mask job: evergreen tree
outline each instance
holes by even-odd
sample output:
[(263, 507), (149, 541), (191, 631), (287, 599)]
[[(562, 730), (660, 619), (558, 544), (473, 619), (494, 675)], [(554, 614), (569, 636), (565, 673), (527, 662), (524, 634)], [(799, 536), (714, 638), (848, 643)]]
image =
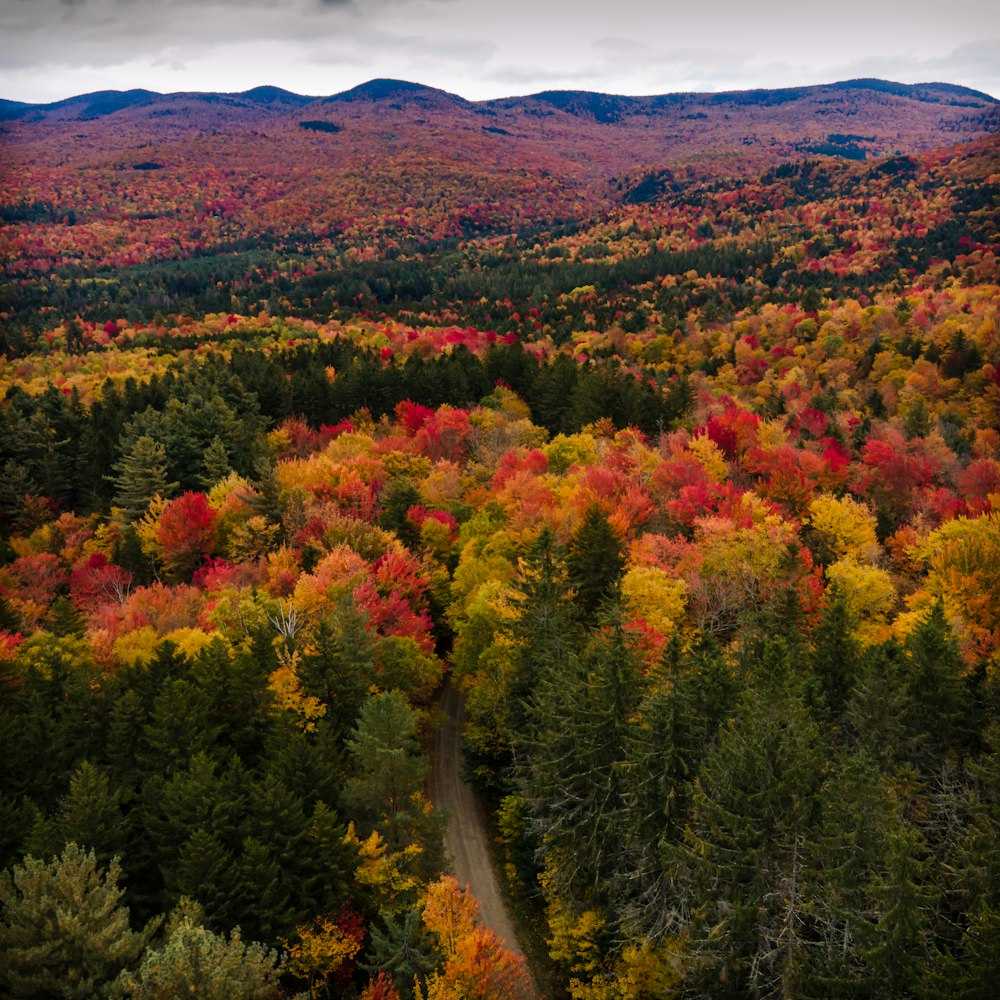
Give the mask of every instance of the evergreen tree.
[(833, 597), (814, 636), (814, 646), (810, 660), (811, 672), (807, 685), (809, 703), (818, 717), (834, 724), (841, 723), (860, 668), (861, 649), (853, 636), (854, 623), (849, 615), (844, 594), (837, 592)]
[(905, 716), (916, 764), (926, 768), (940, 762), (948, 751), (968, 752), (977, 734), (970, 732), (971, 706), (966, 689), (960, 677), (963, 666), (958, 647), (945, 618), (943, 606), (939, 600), (935, 605), (929, 618), (920, 624), (907, 640), (904, 648), (909, 661), (908, 695)]
[(202, 459), (203, 472), (200, 478), (200, 485), (209, 490), (228, 476), (233, 471), (225, 444), (217, 434), (212, 440), (205, 452)]
[(622, 809), (625, 790), (622, 775), (628, 721), (640, 698), (639, 658), (627, 640), (619, 620), (614, 620), (595, 632), (582, 656), (569, 655), (562, 666), (545, 673), (538, 683), (529, 707), (524, 760), (518, 763), (519, 788), (529, 808), (536, 841), (550, 858), (551, 884), (561, 898), (582, 904), (607, 897), (610, 881), (620, 862)]
[(121, 794), (112, 785), (104, 772), (87, 761), (83, 761), (70, 779), (70, 789), (57, 814), (51, 820), (38, 822), (29, 837), (28, 851), (36, 856), (60, 853), (66, 844), (73, 842), (95, 853), (98, 865), (108, 868), (113, 858), (122, 856), (127, 845), (128, 835), (126, 821), (121, 808)]
[(276, 995), (281, 971), (277, 954), (255, 943), (244, 944), (239, 930), (232, 931), (228, 938), (212, 933), (203, 926), (201, 909), (189, 900), (183, 900), (170, 916), (162, 945), (148, 949), (137, 969), (122, 976), (121, 986), (132, 1000), (174, 1000), (179, 997), (194, 996), (202, 1000), (268, 1000)]
[(137, 438), (128, 451), (113, 466), (116, 476), (105, 477), (116, 486), (115, 504), (122, 509), (124, 517), (129, 521), (134, 521), (144, 513), (150, 501), (157, 496), (170, 497), (177, 489), (179, 484), (168, 480), (166, 451), (164, 446), (151, 437), (144, 435)]
[(113, 983), (120, 973), (134, 966), (156, 926), (151, 924), (142, 934), (131, 931), (128, 909), (120, 904), (124, 890), (118, 886), (120, 870), (116, 859), (106, 871), (98, 867), (93, 851), (88, 853), (70, 843), (59, 857), (48, 863), (30, 856), (0, 877), (0, 987), (9, 998), (54, 996), (82, 1000), (114, 995)]
[(383, 915), (383, 927), (373, 923), (370, 928), (370, 939), (367, 950), (369, 958), (363, 968), (374, 973), (381, 970), (392, 975), (402, 1000), (414, 1000), (414, 983), (423, 983), (424, 979), (439, 964), (434, 945), (417, 910), (407, 910), (398, 918), (390, 914)]
[(365, 615), (349, 596), (343, 596), (336, 604), (327, 619), (317, 627), (309, 650), (302, 657), (298, 672), (300, 683), (305, 694), (319, 699), (327, 708), (326, 719), (341, 739), (346, 737), (355, 723), (362, 705), (375, 677), (375, 642), (368, 630)]
[(52, 602), (47, 629), (54, 635), (62, 637), (71, 636), (82, 637), (85, 633), (85, 621), (68, 596), (62, 594)]
[(417, 740), (416, 715), (399, 692), (391, 691), (369, 698), (362, 706), (354, 732), (347, 742), (351, 772), (345, 791), (345, 801), (368, 828), (377, 827), (392, 847), (398, 850), (410, 842), (417, 820), (414, 810), (414, 796), (423, 789), (428, 771), (428, 761), (421, 755)]
[(692, 917), (691, 940), (696, 957), (689, 971), (693, 986), (707, 997), (794, 995), (800, 992), (805, 964), (805, 910), (802, 894), (808, 844), (814, 827), (822, 765), (818, 731), (797, 694), (754, 691), (744, 697), (739, 713), (722, 728), (718, 741), (702, 765), (693, 790), (691, 817), (682, 851), (670, 852), (674, 859), (672, 876), (687, 889)]
[(623, 543), (619, 535), (611, 526), (603, 510), (595, 504), (588, 509), (581, 524), (574, 533), (568, 546), (566, 562), (569, 582), (576, 595), (576, 606), (581, 620), (588, 623), (592, 620), (602, 602), (608, 599), (621, 576), (625, 564)]
[(864, 953), (868, 975), (873, 986), (872, 996), (888, 1000), (915, 995), (920, 991), (921, 981), (926, 972), (932, 898), (924, 877), (927, 864), (923, 858), (924, 848), (918, 833), (899, 819), (889, 833), (884, 870), (878, 875), (870, 890), (876, 901), (878, 917), (871, 934), (871, 943)]

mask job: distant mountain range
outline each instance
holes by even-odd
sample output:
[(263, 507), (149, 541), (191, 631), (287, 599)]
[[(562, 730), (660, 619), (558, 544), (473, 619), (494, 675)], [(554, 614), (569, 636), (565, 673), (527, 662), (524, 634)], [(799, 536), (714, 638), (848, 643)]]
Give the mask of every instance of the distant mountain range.
[(382, 101), (414, 103), (426, 106), (450, 105), (494, 112), (533, 108), (540, 104), (603, 123), (615, 123), (631, 117), (655, 115), (684, 106), (743, 107), (757, 106), (768, 107), (818, 99), (844, 92), (866, 92), (932, 104), (971, 109), (989, 108), (1000, 103), (988, 94), (961, 86), (945, 83), (902, 84), (878, 79), (858, 79), (817, 86), (704, 93), (673, 93), (651, 96), (628, 96), (582, 91), (547, 91), (530, 95), (473, 102), (442, 90), (412, 82), (390, 79), (375, 79), (340, 93), (324, 97), (305, 96), (274, 86), (261, 86), (238, 93), (190, 92), (162, 93), (143, 89), (93, 92), (50, 103), (37, 104), (0, 99), (0, 121), (88, 121), (116, 114), (127, 109), (153, 110), (185, 101), (242, 109), (264, 109), (271, 113), (312, 105)]
[[(784, 163), (818, 157), (860, 160), (921, 152), (979, 140), (1000, 131), (1000, 103), (987, 94), (944, 83), (907, 85), (869, 78), (810, 87), (638, 97), (576, 91), (547, 92), (478, 102), (412, 82), (378, 78), (331, 97), (303, 96), (269, 85), (238, 93), (156, 93), (148, 90), (102, 91), (44, 105), (0, 101), (0, 169), (7, 191), (7, 215), (19, 219), (41, 214), (61, 218), (70, 207), (81, 220), (133, 218), (150, 232), (161, 224), (169, 236), (151, 238), (161, 256), (179, 252), (170, 220), (190, 209), (211, 222), (192, 226), (186, 238), (193, 247), (257, 233), (327, 232), (448, 234), (509, 231), (586, 219), (617, 204), (655, 200), (666, 191), (718, 177), (750, 177)], [(47, 205), (54, 185), (61, 193), (60, 205)]]

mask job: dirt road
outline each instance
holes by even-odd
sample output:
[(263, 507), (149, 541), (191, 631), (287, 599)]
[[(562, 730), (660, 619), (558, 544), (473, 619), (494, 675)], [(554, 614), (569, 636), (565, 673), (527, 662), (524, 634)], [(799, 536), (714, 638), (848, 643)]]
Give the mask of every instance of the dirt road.
[[(445, 836), (445, 845), (450, 871), (463, 887), (468, 884), (480, 905), (480, 913), (483, 923), (494, 930), (512, 952), (522, 955), (509, 915), (494, 874), (482, 812), (470, 786), (462, 778), (461, 740), (465, 714), (464, 702), (460, 693), (449, 684), (444, 689), (440, 703), (445, 717), (435, 739), (432, 772), (432, 793), (434, 805), (447, 811), (449, 818)], [(538, 995), (537, 986), (532, 982), (533, 994)]]

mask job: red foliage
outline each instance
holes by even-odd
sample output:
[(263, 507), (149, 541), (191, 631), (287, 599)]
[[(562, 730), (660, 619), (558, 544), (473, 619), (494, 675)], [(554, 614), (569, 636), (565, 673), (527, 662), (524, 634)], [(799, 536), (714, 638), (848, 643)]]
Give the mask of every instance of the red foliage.
[(216, 511), (210, 506), (207, 496), (202, 493), (186, 492), (166, 505), (160, 518), (157, 533), (157, 539), (163, 551), (164, 560), (168, 568), (179, 577), (189, 575), (201, 560), (213, 552), (215, 545), (215, 535)]

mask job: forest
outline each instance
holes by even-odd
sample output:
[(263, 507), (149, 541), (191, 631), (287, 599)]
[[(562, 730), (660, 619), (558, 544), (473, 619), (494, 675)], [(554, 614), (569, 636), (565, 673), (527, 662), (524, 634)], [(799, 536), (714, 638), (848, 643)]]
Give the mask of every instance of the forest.
[[(4, 189), (0, 438), (0, 992), (11, 997), (331, 997), (402, 1000), (992, 997), (1000, 977), (1000, 148), (996, 136), (910, 153), (874, 155), (861, 125), (787, 161), (622, 173), (591, 209), (561, 187), (512, 176), (493, 204), (432, 199), (320, 231), (244, 209), (209, 163), (161, 170), (159, 152), (91, 184), (82, 166), (40, 167)], [(443, 686), (463, 694), (465, 773), (484, 805), (498, 872), (527, 958), (477, 919), (478, 901), (449, 872), (443, 813), (428, 781)], [(300, 111), (301, 142), (339, 141), (343, 133)], [(111, 209), (139, 184), (124, 223)], [(261, 170), (258, 189), (286, 182)]]

